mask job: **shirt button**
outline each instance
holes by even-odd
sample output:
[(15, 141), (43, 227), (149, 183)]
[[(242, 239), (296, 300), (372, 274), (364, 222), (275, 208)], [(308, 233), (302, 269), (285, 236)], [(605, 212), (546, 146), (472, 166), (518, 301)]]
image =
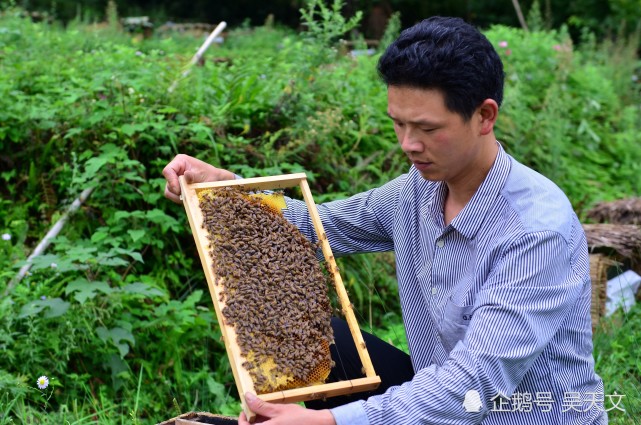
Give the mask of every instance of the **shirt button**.
[(445, 244), (444, 240), (443, 239), (439, 239), (436, 243), (436, 245), (440, 248), (444, 246)]
[(437, 289), (436, 287), (432, 287), (431, 291), (432, 295), (436, 295), (437, 293)]

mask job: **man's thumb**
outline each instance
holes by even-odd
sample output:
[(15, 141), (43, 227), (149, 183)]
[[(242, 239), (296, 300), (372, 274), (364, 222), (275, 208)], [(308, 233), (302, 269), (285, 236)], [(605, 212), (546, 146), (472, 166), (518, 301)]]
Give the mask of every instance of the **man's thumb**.
[(250, 410), (261, 416), (265, 417), (270, 418), (275, 414), (274, 410), (275, 406), (262, 400), (255, 395), (249, 392), (245, 393), (245, 400)]

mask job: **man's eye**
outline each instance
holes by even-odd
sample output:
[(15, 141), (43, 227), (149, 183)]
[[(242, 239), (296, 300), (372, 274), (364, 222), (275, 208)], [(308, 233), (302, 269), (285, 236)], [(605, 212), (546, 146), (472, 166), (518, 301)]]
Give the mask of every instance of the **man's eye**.
[(433, 131), (437, 129), (434, 128), (422, 128), (421, 130), (424, 132), (428, 133)]

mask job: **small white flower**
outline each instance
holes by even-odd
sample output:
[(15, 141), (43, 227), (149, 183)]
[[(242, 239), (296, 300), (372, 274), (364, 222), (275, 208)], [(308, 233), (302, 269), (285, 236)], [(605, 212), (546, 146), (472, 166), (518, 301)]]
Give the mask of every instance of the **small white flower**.
[(40, 297), (41, 300), (46, 300), (47, 298), (47, 297), (43, 295), (43, 296)]
[(39, 377), (37, 381), (37, 385), (39, 389), (45, 389), (47, 388), (49, 384), (49, 380), (48, 377), (43, 375), (44, 376)]
[(11, 239), (11, 235), (7, 233), (3, 233), (5, 234), (2, 234), (2, 239), (6, 241), (12, 240)]
[(128, 90), (129, 95), (133, 95), (135, 93), (135, 89), (131, 87), (129, 87)]
[(50, 266), (50, 267), (55, 269), (56, 268), (58, 267), (57, 263), (53, 262), (52, 262)]
[(137, 56), (141, 56), (144, 54), (140, 51), (136, 51), (135, 54)]

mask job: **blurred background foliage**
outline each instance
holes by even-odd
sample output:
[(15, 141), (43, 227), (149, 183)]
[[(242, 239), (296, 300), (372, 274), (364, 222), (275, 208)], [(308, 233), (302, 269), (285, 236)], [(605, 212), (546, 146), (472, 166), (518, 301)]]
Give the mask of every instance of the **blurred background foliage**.
[[(453, 14), (453, 8), (482, 27), (506, 63), (506, 94), (496, 133), (510, 154), (554, 180), (565, 190), (580, 217), (598, 201), (641, 195), (641, 115), (639, 34), (620, 21), (641, 11), (634, 3), (589, 1), (522, 5), (529, 32), (519, 27), (511, 2), (471, 2), (429, 2), (388, 2), (394, 8), (377, 45), (368, 43), (363, 25), (375, 3), (266, 2), (253, 8), (246, 1), (215, 7), (210, 2), (105, 4), (97, 2), (3, 2), (0, 18), (0, 317), (0, 423), (154, 423), (192, 409), (237, 415), (239, 408), (233, 381), (184, 209), (163, 199), (162, 167), (178, 153), (189, 154), (247, 177), (303, 171), (307, 173), (316, 202), (348, 196), (381, 184), (407, 170), (408, 162), (399, 149), (386, 110), (386, 93), (374, 70), (380, 52), (411, 20), (430, 13)], [(342, 276), (363, 327), (405, 349), (392, 253), (339, 258)], [(627, 394), (627, 412), (611, 413), (611, 423), (630, 423), (640, 417), (639, 310), (618, 318), (596, 336), (597, 367), (609, 391)], [(221, 44), (214, 44), (187, 78), (178, 78), (207, 33), (156, 32), (148, 37), (124, 30), (120, 17), (144, 14), (159, 22), (166, 19), (231, 22)], [(94, 191), (20, 283), (13, 280), (39, 241), (79, 194), (89, 187)], [(50, 376), (51, 386), (43, 391), (33, 387), (39, 375)], [(292, 20), (272, 9), (293, 7)], [(36, 10), (47, 12), (52, 19), (31, 13)], [(176, 91), (167, 90), (178, 79)]]
[[(223, 20), (234, 26), (242, 25), (255, 26), (263, 24), (270, 14), (281, 24), (293, 28), (300, 28), (301, 21), (299, 9), (306, 4), (306, 0), (277, 0), (268, 2), (247, 0), (233, 2), (197, 0), (189, 2), (180, 2), (173, 0), (137, 0), (131, 1), (117, 0), (116, 5), (121, 16), (148, 16), (159, 26), (169, 21), (180, 22), (203, 22), (214, 23)], [(395, 12), (400, 12), (403, 28), (412, 25), (416, 20), (434, 15), (459, 16), (481, 27), (498, 24), (518, 27), (519, 21), (512, 2), (508, 0), (489, 0), (483, 1), (461, 0), (344, 0), (342, 10), (344, 15), (350, 17), (361, 11), (364, 18), (356, 29), (367, 38), (380, 38), (384, 29), (384, 22)], [(546, 29), (559, 28), (566, 23), (574, 37), (586, 28), (601, 37), (618, 33), (622, 27), (629, 33), (637, 29), (641, 18), (641, 0), (521, 0), (517, 2), (523, 14), (527, 14), (535, 5), (542, 17)], [(91, 21), (104, 21), (108, 0), (13, 0), (14, 4), (28, 10), (41, 12), (64, 22), (68, 22), (79, 17)]]

